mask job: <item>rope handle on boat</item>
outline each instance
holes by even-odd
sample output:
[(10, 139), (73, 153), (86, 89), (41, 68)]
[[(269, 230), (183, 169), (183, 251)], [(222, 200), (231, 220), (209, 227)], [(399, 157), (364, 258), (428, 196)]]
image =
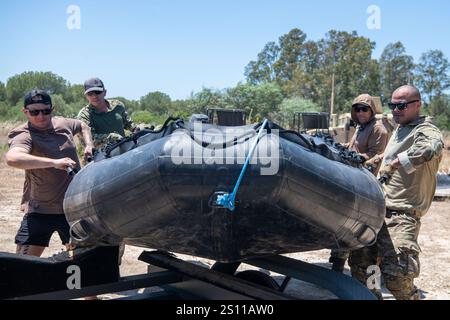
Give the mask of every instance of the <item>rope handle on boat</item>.
[(74, 240), (78, 242), (83, 242), (87, 241), (90, 237), (90, 235), (88, 235), (82, 238), (78, 238), (78, 236), (74, 234), (73, 229), (77, 224), (81, 224), (82, 219), (75, 221), (74, 223), (70, 225), (69, 232), (69, 236)]
[(258, 144), (262, 136), (264, 128), (265, 128), (269, 120), (265, 119), (262, 124), (259, 131), (258, 135), (251, 148), (244, 164), (232, 193), (230, 194), (226, 192), (218, 192), (214, 193), (212, 197), (215, 198), (214, 205), (217, 207), (222, 207), (226, 208), (231, 211), (234, 211), (235, 207), (235, 200), (237, 192), (249, 163)]

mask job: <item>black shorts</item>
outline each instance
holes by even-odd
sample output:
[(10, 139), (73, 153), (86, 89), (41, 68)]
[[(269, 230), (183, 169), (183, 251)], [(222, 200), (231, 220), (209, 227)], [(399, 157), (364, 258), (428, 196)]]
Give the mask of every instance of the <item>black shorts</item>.
[(44, 247), (48, 247), (51, 236), (55, 231), (58, 232), (60, 238), (63, 244), (68, 244), (70, 239), (69, 229), (69, 225), (64, 214), (51, 214), (29, 213), (24, 216), (20, 227), (15, 238), (15, 243), (18, 245), (32, 245)]

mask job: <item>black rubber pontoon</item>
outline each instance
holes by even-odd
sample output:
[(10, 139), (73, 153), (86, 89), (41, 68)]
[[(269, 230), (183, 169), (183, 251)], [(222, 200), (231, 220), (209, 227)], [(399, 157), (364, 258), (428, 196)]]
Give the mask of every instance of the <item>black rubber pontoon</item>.
[(331, 248), (355, 249), (373, 243), (383, 222), (385, 205), (381, 187), (373, 175), (361, 166), (362, 160), (327, 137), (315, 137), (284, 130), (269, 121), (269, 129), (258, 144), (254, 162), (248, 167), (238, 191), (235, 211), (216, 207), (214, 197), (217, 192), (231, 193), (260, 124), (240, 127), (225, 127), (187, 123), (178, 120), (167, 124), (159, 131), (145, 130), (130, 138), (110, 146), (96, 156), (96, 160), (85, 167), (75, 176), (66, 194), (64, 205), (66, 216), (72, 227), (72, 232), (79, 242), (114, 245), (124, 240), (126, 244), (198, 256), (224, 262), (240, 261), (254, 257)]

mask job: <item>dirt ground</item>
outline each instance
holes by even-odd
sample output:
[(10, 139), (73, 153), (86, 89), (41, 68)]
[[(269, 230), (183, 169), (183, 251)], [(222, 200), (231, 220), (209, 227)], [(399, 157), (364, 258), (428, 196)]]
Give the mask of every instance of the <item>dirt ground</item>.
[[(421, 260), (421, 275), (416, 281), (417, 286), (422, 290), (422, 297), (429, 300), (440, 299), (450, 300), (450, 200), (434, 202), (429, 212), (422, 220), (422, 228), (419, 239), (419, 243), (422, 249)], [(0, 252), (15, 252), (14, 236), (20, 224), (23, 214), (19, 209), (24, 174), (22, 170), (11, 169), (4, 164), (3, 155), (1, 155), (0, 170)], [(334, 295), (327, 291), (296, 280), (288, 285), (286, 292), (299, 298), (314, 299), (334, 299)], [(136, 247), (127, 246), (121, 267), (121, 276), (145, 273), (147, 268), (146, 264), (136, 259), (144, 249)], [(312, 252), (291, 254), (287, 256), (323, 266), (330, 267), (328, 262), (329, 250), (323, 250)], [(53, 234), (50, 247), (43, 253), (45, 258), (63, 250), (57, 234)], [(193, 261), (210, 266), (214, 261), (183, 255), (178, 255), (183, 259)], [(0, 147), (6, 142), (0, 131)], [(388, 299), (392, 298), (387, 290), (384, 290), (384, 297)], [(249, 266), (243, 265), (239, 269), (257, 269)], [(272, 273), (279, 282), (282, 278)], [(347, 265), (346, 273), (349, 273)]]

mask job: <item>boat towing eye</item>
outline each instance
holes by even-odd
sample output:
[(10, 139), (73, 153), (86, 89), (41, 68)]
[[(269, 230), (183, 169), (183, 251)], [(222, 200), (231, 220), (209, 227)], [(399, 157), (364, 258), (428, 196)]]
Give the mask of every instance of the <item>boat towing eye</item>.
[(215, 192), (212, 196), (212, 202), (213, 206), (217, 208), (226, 208), (231, 211), (235, 211), (235, 203), (236, 195), (242, 180), (250, 161), (263, 133), (263, 131), (269, 121), (266, 118), (263, 122), (257, 137), (250, 149), (249, 153), (244, 164), (232, 193), (230, 194), (224, 191)]

